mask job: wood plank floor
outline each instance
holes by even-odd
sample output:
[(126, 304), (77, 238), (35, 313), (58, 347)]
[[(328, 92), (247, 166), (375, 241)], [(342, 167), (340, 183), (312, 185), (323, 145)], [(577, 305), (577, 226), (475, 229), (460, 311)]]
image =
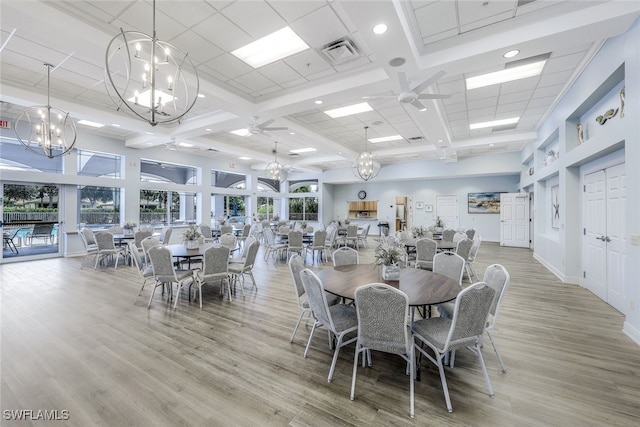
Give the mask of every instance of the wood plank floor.
[[(504, 263), (512, 276), (495, 336), (508, 370), (502, 374), (490, 344), (484, 353), (496, 397), (489, 398), (475, 357), (467, 351), (458, 351), (455, 369), (446, 371), (454, 412), (447, 413), (437, 369), (423, 364), (420, 381), (416, 383), (416, 419), (409, 419), (408, 382), (401, 358), (374, 353), (374, 367), (359, 370), (355, 402), (349, 399), (353, 353), (353, 345), (342, 350), (332, 384), (326, 381), (331, 357), (324, 331), (318, 334), (306, 359), (302, 356), (311, 325), (303, 324), (293, 344), (288, 341), (298, 313), (288, 268), (284, 262), (263, 261), (261, 251), (255, 273), (259, 288), (229, 302), (219, 297), (216, 285), (205, 289), (203, 310), (183, 293), (175, 312), (158, 291), (150, 309), (146, 308), (150, 287), (134, 302), (140, 282), (131, 267), (80, 269), (80, 258), (44, 260), (0, 265), (1, 296), (0, 409), (69, 410), (69, 420), (50, 424), (81, 426), (334, 426), (338, 425), (501, 426), (636, 426), (640, 417), (640, 348), (622, 333), (623, 316), (580, 286), (564, 284), (533, 259), (530, 251), (482, 243), (476, 268), (481, 273), (489, 263)], [(10, 421), (3, 418), (2, 425), (48, 425), (43, 421)], [(361, 249), (361, 262), (373, 260), (373, 238), (369, 238), (370, 249)]]

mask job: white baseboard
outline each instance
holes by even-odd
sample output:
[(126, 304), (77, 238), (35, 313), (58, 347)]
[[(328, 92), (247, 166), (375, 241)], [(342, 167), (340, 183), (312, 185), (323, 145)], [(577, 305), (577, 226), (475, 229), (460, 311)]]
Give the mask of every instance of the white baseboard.
[(576, 284), (580, 284), (580, 279), (572, 276), (567, 276), (543, 258), (534, 252), (533, 257), (538, 261), (546, 268), (550, 271), (564, 283)]
[(625, 321), (623, 325), (623, 333), (626, 335), (637, 344), (640, 345), (640, 330), (635, 327), (627, 321)]

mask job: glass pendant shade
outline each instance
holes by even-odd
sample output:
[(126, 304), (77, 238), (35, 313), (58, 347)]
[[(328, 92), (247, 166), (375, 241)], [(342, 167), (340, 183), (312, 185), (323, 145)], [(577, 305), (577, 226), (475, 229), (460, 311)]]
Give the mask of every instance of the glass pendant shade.
[(365, 181), (367, 181), (375, 177), (379, 173), (380, 169), (380, 164), (374, 160), (374, 156), (372, 152), (367, 150), (367, 134), (368, 126), (365, 126), (365, 151), (359, 154), (353, 167), (356, 176)]

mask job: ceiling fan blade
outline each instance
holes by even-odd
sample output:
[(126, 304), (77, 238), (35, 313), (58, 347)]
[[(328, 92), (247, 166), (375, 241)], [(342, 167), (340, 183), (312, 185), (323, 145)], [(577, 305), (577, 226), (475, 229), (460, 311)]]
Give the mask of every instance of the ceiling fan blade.
[(418, 94), (418, 99), (446, 99), (451, 98), (452, 95), (448, 94), (420, 94), (419, 96)]
[(398, 77), (400, 85), (401, 92), (409, 92), (411, 91), (409, 85), (406, 75), (404, 72), (398, 72)]
[(447, 73), (444, 71), (440, 71), (417, 86), (412, 89), (412, 91), (416, 93), (420, 93), (433, 83), (445, 75)]
[(275, 131), (288, 130), (288, 127), (262, 127), (260, 128), (264, 131)]
[(256, 125), (257, 127), (261, 129), (265, 129), (267, 127), (276, 120), (274, 119), (270, 119), (260, 124)]
[(421, 110), (426, 109), (426, 107), (418, 100), (414, 100), (416, 101), (411, 102), (411, 106), (412, 105), (418, 109)]

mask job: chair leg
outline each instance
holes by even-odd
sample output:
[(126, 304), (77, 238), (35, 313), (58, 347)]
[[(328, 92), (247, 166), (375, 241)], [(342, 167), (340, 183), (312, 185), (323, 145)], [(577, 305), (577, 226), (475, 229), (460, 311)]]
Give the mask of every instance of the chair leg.
[[(366, 350), (363, 348), (359, 348), (357, 346), (354, 355), (354, 359), (352, 377), (352, 382), (351, 389), (350, 400), (355, 400), (355, 393), (356, 379), (358, 363), (359, 354)], [(362, 355), (363, 359), (363, 363), (366, 356), (366, 353)]]
[(470, 350), (477, 355), (480, 362), (489, 396), (493, 398), (494, 394), (491, 383), (489, 378), (488, 373), (484, 359), (481, 352), (480, 344), (477, 342), (473, 348), (469, 347)]
[(308, 351), (310, 347), (311, 341), (313, 337), (315, 330), (318, 325), (318, 321), (314, 321), (310, 335), (305, 349), (304, 356), (306, 359)]
[(294, 329), (292, 334), (290, 338), (290, 342), (293, 342), (298, 329), (306, 310), (301, 310), (300, 314)]
[(436, 359), (440, 375), (442, 385), (448, 412), (452, 412), (452, 407), (450, 398), (446, 379), (444, 370), (443, 361), (444, 354), (437, 354)]
[(495, 352), (501, 367), (503, 373), (506, 373), (506, 369), (502, 358), (497, 348), (493, 337), (491, 331), (487, 329), (487, 333), (489, 337), (491, 343)]

